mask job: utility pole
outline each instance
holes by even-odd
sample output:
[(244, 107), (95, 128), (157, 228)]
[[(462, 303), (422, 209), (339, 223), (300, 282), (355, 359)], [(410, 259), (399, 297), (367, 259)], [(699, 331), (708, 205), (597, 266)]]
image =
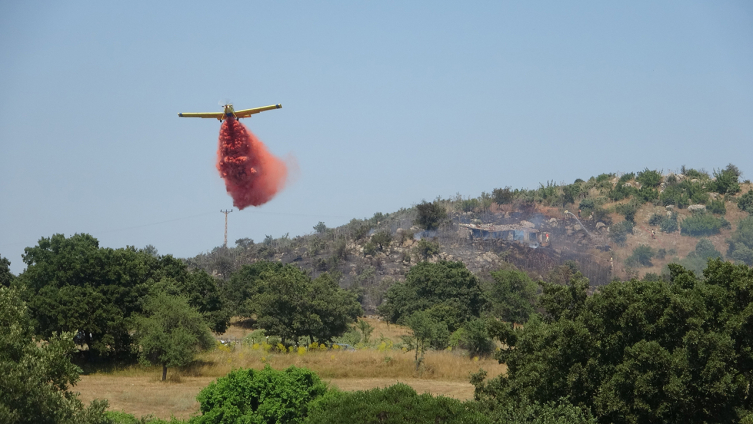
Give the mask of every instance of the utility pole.
[(233, 211), (232, 209), (230, 210), (226, 210), (222, 211), (222, 209), (220, 212), (225, 214), (225, 222), (224, 241), (224, 247), (227, 248), (227, 215)]

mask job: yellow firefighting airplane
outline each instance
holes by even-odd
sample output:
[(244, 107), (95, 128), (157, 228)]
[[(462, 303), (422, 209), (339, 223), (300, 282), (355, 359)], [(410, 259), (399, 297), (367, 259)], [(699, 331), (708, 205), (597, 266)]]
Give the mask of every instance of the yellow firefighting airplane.
[(249, 109), (235, 111), (232, 104), (224, 104), (224, 112), (191, 113), (179, 113), (179, 117), (215, 118), (222, 122), (225, 119), (233, 117), (237, 119), (240, 118), (247, 118), (254, 114), (269, 110), (282, 108), (281, 104), (267, 106)]

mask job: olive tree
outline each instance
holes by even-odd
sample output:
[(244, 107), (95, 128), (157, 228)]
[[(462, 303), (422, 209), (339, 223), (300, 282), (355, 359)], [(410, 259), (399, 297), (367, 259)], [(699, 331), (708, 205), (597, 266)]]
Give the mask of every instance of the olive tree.
[(185, 297), (171, 296), (165, 293), (160, 293), (147, 299), (144, 306), (145, 316), (136, 318), (136, 328), (135, 337), (140, 348), (139, 361), (145, 364), (162, 365), (162, 381), (166, 379), (167, 367), (176, 367), (185, 365), (192, 361), (196, 353), (213, 346), (214, 340), (201, 314), (192, 308)]

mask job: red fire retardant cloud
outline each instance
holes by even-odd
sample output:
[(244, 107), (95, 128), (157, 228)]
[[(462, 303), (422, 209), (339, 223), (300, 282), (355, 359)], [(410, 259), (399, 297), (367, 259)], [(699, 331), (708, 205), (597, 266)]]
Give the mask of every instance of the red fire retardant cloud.
[(217, 168), (225, 182), (226, 189), (233, 199), (234, 206), (241, 210), (249, 206), (259, 206), (271, 200), (278, 192), (284, 188), (288, 172), (286, 164), (280, 159), (272, 155), (261, 141), (242, 124), (233, 118), (223, 121), (220, 129)]

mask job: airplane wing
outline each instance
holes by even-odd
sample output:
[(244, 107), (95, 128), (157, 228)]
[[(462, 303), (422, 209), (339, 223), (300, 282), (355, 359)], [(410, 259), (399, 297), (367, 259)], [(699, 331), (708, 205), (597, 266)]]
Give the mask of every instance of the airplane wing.
[(272, 105), (261, 107), (249, 109), (239, 110), (235, 111), (235, 115), (239, 118), (249, 117), (254, 114), (256, 114), (265, 111), (274, 109), (278, 109), (282, 107), (280, 103), (276, 105)]
[(221, 112), (210, 112), (206, 113), (179, 113), (179, 117), (189, 117), (208, 118), (212, 118), (219, 119), (223, 117), (225, 113)]

